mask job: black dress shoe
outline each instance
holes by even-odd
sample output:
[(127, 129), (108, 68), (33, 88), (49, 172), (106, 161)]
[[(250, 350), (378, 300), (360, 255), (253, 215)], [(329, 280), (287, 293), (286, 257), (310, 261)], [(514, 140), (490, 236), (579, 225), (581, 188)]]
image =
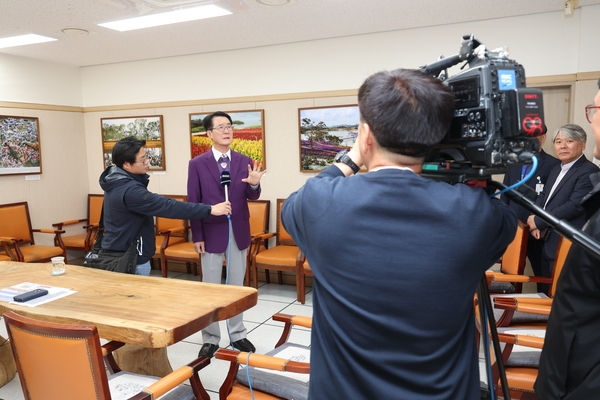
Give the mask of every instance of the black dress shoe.
[(220, 347), (216, 344), (204, 343), (198, 355), (198, 357), (205, 356), (211, 358), (213, 357), (215, 353), (219, 348)]
[(250, 341), (245, 338), (239, 340), (232, 343), (233, 347), (243, 352), (256, 352), (256, 350), (254, 346)]

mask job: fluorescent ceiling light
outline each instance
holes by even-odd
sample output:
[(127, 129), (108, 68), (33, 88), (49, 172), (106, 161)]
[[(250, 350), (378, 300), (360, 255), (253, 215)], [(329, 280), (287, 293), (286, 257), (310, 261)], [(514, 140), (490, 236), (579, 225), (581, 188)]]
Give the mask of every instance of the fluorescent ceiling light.
[(58, 39), (38, 35), (34, 34), (25, 34), (27, 35), (14, 36), (12, 37), (0, 38), (0, 48), (5, 48), (18, 46), (39, 43), (54, 41)]
[(168, 12), (149, 15), (111, 22), (98, 24), (100, 26), (120, 31), (126, 31), (164, 25), (183, 22), (215, 17), (232, 14), (231, 12), (213, 5), (185, 8), (181, 8)]

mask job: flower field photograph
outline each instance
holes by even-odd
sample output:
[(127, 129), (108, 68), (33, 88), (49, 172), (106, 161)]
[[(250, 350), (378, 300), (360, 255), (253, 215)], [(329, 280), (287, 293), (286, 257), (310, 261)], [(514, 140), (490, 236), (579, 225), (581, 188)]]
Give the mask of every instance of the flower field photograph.
[(36, 118), (5, 116), (0, 116), (0, 175), (9, 174), (41, 174), (41, 157), (38, 119)]
[[(266, 162), (264, 148), (264, 110), (250, 110), (248, 111), (225, 111), (231, 118), (234, 129), (231, 150), (238, 152), (247, 156), (253, 160), (262, 162), (262, 169), (266, 169)], [(212, 141), (207, 135), (202, 124), (202, 119), (211, 113), (199, 113), (197, 114), (190, 114), (191, 154), (192, 159), (210, 150), (212, 145)]]
[(307, 108), (299, 109), (300, 161), (300, 172), (318, 172), (323, 170), (333, 163), (335, 155), (340, 151), (352, 147), (358, 135), (359, 113), (357, 104), (342, 106)]
[(130, 117), (118, 118), (101, 118), (101, 127), (103, 147), (103, 153), (104, 169), (112, 164), (112, 150), (117, 141), (128, 136), (133, 136), (138, 139), (147, 141), (145, 147), (147, 157), (149, 161), (149, 169), (157, 171), (165, 171), (166, 169), (164, 154), (163, 126), (162, 115), (157, 116)]

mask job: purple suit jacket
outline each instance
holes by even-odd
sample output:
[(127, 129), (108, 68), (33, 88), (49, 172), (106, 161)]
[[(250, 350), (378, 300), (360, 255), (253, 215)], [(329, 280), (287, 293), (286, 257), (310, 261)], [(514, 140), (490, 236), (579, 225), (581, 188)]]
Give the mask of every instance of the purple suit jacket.
[[(248, 165), (252, 165), (252, 161), (249, 157), (231, 150), (230, 174), (231, 178), (231, 183), (228, 189), (229, 200), (232, 206), (231, 220), (235, 239), (241, 251), (249, 246), (251, 241), (250, 237), (249, 212), (247, 200), (255, 200), (259, 198), (261, 191), (260, 186), (255, 190), (247, 183), (241, 181), (248, 176)], [(213, 205), (225, 201), (224, 187), (220, 183), (220, 172), (216, 161), (211, 150), (189, 161), (187, 190), (188, 194), (188, 201)], [(206, 252), (213, 253), (222, 253), (226, 251), (228, 240), (228, 224), (226, 216), (211, 216), (200, 220), (190, 220), (193, 242), (204, 242)]]

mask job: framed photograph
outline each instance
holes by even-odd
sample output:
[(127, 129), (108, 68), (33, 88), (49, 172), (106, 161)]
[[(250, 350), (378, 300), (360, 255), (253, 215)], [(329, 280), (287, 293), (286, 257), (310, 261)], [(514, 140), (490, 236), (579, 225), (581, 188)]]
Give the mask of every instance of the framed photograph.
[(149, 160), (149, 169), (156, 171), (165, 171), (166, 167), (164, 145), (164, 139), (162, 115), (157, 116), (145, 116), (133, 117), (111, 118), (101, 118), (101, 125), (104, 167), (112, 166), (112, 150), (116, 142), (121, 139), (129, 136), (133, 136), (146, 142), (145, 148), (147, 157)]
[(338, 152), (352, 147), (358, 135), (359, 110), (357, 105), (345, 105), (341, 106), (305, 108), (299, 110), (300, 161), (300, 172), (320, 172), (333, 163), (333, 159)]
[(41, 151), (39, 131), (39, 123), (38, 118), (32, 117), (0, 116), (0, 175), (37, 174), (41, 174)]
[[(264, 134), (264, 110), (247, 110), (243, 111), (223, 111), (231, 116), (232, 122), (234, 128), (233, 137), (233, 141), (230, 147), (233, 151), (241, 153), (249, 157), (253, 160), (262, 162), (262, 170), (266, 169), (266, 164)], [(211, 113), (198, 113), (196, 114), (190, 114), (191, 156), (193, 158), (210, 150), (212, 146), (212, 141), (207, 135), (202, 124), (202, 119)]]

